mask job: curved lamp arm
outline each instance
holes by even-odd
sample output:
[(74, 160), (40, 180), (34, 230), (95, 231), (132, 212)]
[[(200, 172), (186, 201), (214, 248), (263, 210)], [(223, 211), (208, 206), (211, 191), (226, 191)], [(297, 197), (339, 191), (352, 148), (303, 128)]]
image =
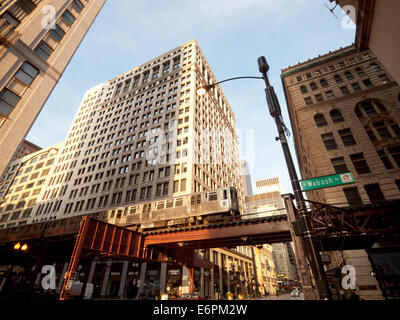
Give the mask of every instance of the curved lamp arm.
[(241, 77), (236, 77), (230, 78), (214, 83), (207, 85), (201, 86), (197, 88), (196, 89), (196, 94), (199, 95), (204, 95), (212, 88), (216, 85), (221, 83), (233, 80), (242, 79), (264, 79), (264, 77), (248, 76), (239, 76)]

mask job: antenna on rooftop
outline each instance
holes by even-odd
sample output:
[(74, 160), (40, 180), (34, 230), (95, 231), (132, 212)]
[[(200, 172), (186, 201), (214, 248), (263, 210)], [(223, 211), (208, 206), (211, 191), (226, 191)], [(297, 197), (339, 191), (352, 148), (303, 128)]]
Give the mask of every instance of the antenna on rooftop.
[(335, 6), (331, 9), (326, 3), (325, 5), (328, 9), (335, 17), (336, 19), (339, 18), (335, 15), (334, 11), (336, 8), (338, 4), (335, 0)]

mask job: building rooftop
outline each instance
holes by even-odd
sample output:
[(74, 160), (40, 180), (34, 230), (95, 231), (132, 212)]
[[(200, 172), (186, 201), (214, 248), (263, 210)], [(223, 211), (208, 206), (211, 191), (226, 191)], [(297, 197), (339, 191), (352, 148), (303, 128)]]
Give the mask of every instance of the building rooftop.
[(295, 73), (300, 72), (306, 69), (310, 68), (338, 59), (339, 57), (349, 55), (357, 51), (357, 50), (353, 43), (352, 45), (343, 48), (341, 47), (337, 50), (333, 51), (329, 51), (329, 53), (323, 55), (319, 55), (319, 56), (315, 58), (309, 59), (307, 61), (301, 62), (293, 66), (288, 66), (287, 68), (281, 69), (281, 77), (285, 77)]

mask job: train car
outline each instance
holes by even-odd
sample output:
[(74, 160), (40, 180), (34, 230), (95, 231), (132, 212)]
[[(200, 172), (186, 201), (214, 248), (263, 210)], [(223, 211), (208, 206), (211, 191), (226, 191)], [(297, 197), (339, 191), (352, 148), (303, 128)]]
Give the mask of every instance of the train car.
[(238, 219), (240, 218), (238, 203), (237, 190), (233, 187), (227, 187), (214, 190), (154, 201), (140, 203), (126, 207), (118, 208), (108, 211), (104, 217), (104, 220), (110, 223), (123, 225), (136, 226), (142, 230), (146, 230), (158, 228), (165, 228), (184, 225), (189, 225), (206, 224), (225, 217), (234, 216)]

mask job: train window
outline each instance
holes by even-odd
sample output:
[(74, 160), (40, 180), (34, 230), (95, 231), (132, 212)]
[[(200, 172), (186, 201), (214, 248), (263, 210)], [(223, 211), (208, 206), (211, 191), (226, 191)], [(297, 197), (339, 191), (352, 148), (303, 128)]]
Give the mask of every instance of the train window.
[(227, 200), (227, 190), (223, 190), (223, 199), (226, 200)]
[(200, 204), (201, 202), (201, 195), (198, 195), (197, 198), (197, 204)]
[(232, 201), (236, 201), (237, 200), (237, 196), (236, 191), (235, 189), (231, 188), (231, 197)]
[(218, 196), (216, 192), (214, 193), (210, 193), (209, 196), (209, 201), (214, 201), (218, 199)]
[(138, 207), (134, 206), (130, 208), (130, 214), (135, 214), (136, 212), (136, 208)]
[(122, 214), (122, 210), (117, 210), (117, 214), (116, 218), (121, 218)]
[(195, 199), (193, 195), (191, 198), (191, 205), (194, 205), (195, 203)]
[(175, 204), (176, 208), (178, 206), (182, 206), (183, 204), (183, 199), (181, 198), (177, 199), (176, 198)]
[(173, 206), (174, 201), (172, 198), (171, 200), (167, 200), (166, 208), (167, 207), (168, 208), (172, 208)]
[(109, 218), (114, 218), (115, 214), (114, 210), (113, 212), (112, 210), (111, 217)]
[(157, 204), (157, 208), (158, 210), (163, 209), (164, 209), (164, 201), (159, 201)]

